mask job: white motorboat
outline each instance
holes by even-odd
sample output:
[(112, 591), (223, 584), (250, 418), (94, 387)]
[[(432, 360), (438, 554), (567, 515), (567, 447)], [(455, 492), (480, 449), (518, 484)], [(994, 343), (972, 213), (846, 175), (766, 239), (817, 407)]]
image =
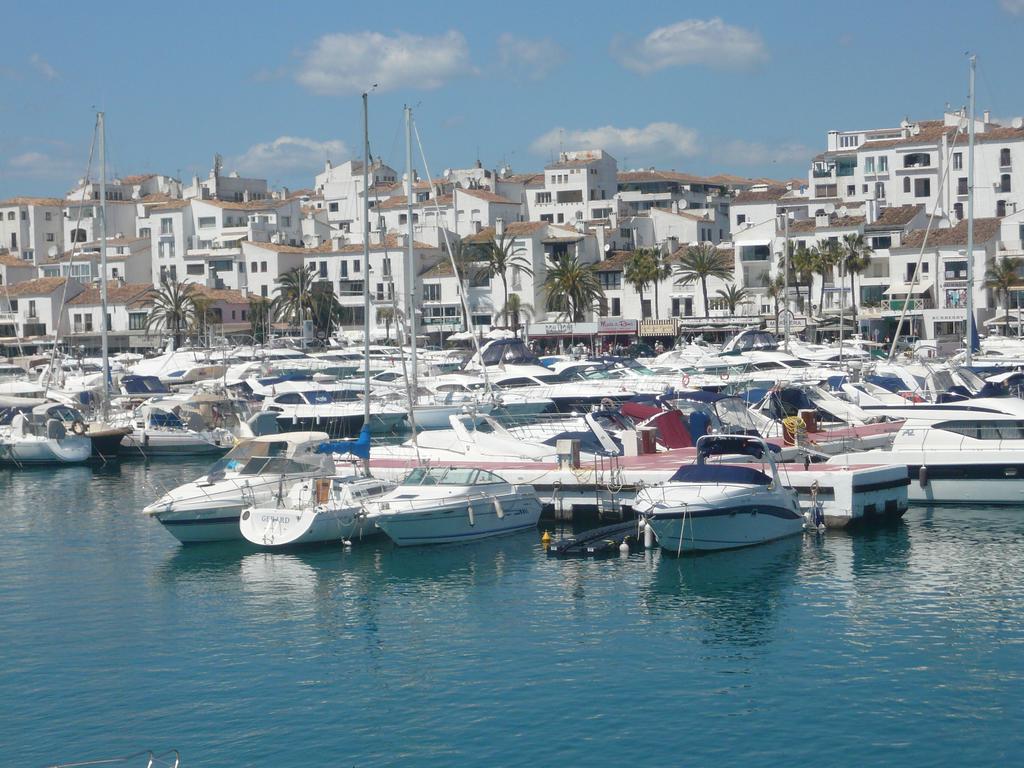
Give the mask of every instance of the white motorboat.
[(122, 439), (122, 449), (137, 449), (148, 455), (166, 455), (189, 456), (224, 452), (234, 445), (234, 437), (229, 430), (221, 428), (207, 428), (202, 424), (186, 425), (174, 411), (149, 404), (145, 404), (136, 410), (131, 422), (134, 431)]
[(371, 477), (350, 475), (308, 478), (293, 482), (283, 498), (276, 496), (268, 503), (243, 509), (239, 522), (239, 528), (243, 537), (254, 544), (272, 548), (359, 539), (376, 534), (380, 530), (366, 516), (366, 502), (395, 489), (395, 483)]
[(0, 462), (18, 465), (33, 464), (63, 464), (80, 463), (89, 459), (92, 451), (92, 440), (83, 434), (68, 433), (62, 421), (46, 412), (54, 404), (43, 404), (26, 413), (7, 411), (7, 424), (0, 423)]
[[(304, 387), (273, 395), (264, 400), (263, 410), (277, 413), (278, 426), (283, 431), (310, 430), (322, 430), (337, 438), (353, 437), (359, 434), (365, 420), (365, 408), (362, 395), (345, 386), (308, 384)], [(406, 420), (407, 412), (404, 407), (372, 400), (369, 425), (371, 432), (385, 434), (395, 430)]]
[[(667, 482), (646, 488), (637, 494), (634, 509), (650, 526), (662, 548), (675, 553), (729, 549), (759, 544), (799, 533), (803, 528), (804, 520), (795, 491), (783, 487), (769, 445), (760, 437), (707, 435), (697, 440), (697, 457), (695, 463), (682, 466)], [(739, 455), (760, 460), (770, 475), (748, 463), (720, 462), (709, 463), (708, 458)]]
[[(911, 481), (907, 494), (910, 501), (923, 503), (992, 504), (1021, 504), (1024, 499), (1024, 415), (973, 410), (960, 412), (939, 410), (928, 414), (928, 418), (910, 417), (896, 434), (891, 448), (835, 456), (828, 460), (830, 464), (851, 462), (907, 466)], [(994, 399), (1012, 401), (1017, 398)]]
[(239, 518), (243, 507), (263, 504), (275, 494), (282, 495), (285, 484), (296, 480), (309, 479), (335, 474), (335, 464), (330, 454), (317, 452), (329, 438), (324, 432), (295, 432), (258, 437), (243, 441), (213, 465), (207, 473), (164, 494), (144, 508), (145, 513), (157, 519), (173, 535), (184, 543), (242, 539)]
[(396, 489), (366, 504), (368, 517), (375, 523), (399, 546), (461, 542), (535, 529), (541, 512), (541, 503), (531, 485), (512, 485), (490, 471), (473, 468), (420, 467), (413, 470)]

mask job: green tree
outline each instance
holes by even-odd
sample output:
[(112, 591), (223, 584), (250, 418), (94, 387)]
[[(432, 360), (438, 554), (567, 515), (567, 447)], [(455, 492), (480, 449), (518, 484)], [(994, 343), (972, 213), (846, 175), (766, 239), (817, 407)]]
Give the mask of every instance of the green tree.
[(1010, 328), (1009, 320), (1010, 300), (1010, 293), (1017, 286), (1021, 284), (1022, 280), (1018, 273), (1022, 264), (1022, 260), (1015, 257), (1005, 257), (993, 265), (988, 277), (987, 286), (995, 291), (997, 296), (1003, 294), (1006, 311), (1006, 323), (1003, 334), (1009, 336)]
[(809, 309), (805, 309), (803, 300), (800, 294), (800, 288), (801, 282), (807, 286), (807, 304), (810, 305), (815, 263), (815, 257), (813, 251), (802, 245), (794, 250), (789, 261), (795, 277), (795, 285), (797, 292), (797, 301), (802, 311), (809, 313)]
[(307, 318), (312, 312), (313, 300), (313, 287), (315, 280), (315, 270), (311, 267), (297, 267), (281, 274), (277, 279), (276, 295), (272, 302), (272, 311), (275, 318), (281, 322), (286, 322), (297, 327), (301, 327), (302, 320)]
[(863, 235), (851, 233), (844, 236), (842, 247), (842, 259), (841, 263), (850, 278), (851, 296), (851, 303), (855, 325), (857, 317), (857, 298), (855, 292), (855, 275), (864, 271), (870, 264), (870, 259), (873, 252), (864, 239)]
[(519, 321), (522, 314), (532, 318), (534, 309), (530, 303), (522, 301), (521, 297), (514, 293), (509, 295), (507, 300), (501, 311), (506, 317), (511, 318), (512, 328), (513, 332), (518, 336), (519, 330), (521, 326)]
[(605, 295), (597, 273), (593, 265), (581, 264), (575, 256), (564, 254), (556, 258), (552, 266), (548, 267), (544, 288), (547, 310), (557, 312), (560, 316), (574, 322), (582, 321), (588, 308)]
[(680, 261), (676, 273), (676, 284), (690, 284), (700, 280), (704, 302), (705, 317), (709, 317), (709, 309), (707, 283), (708, 278), (713, 277), (724, 280), (732, 276), (733, 270), (733, 264), (729, 257), (709, 243), (701, 243), (690, 246)]
[(270, 324), (271, 300), (258, 296), (251, 296), (248, 303), (249, 305), (248, 314), (250, 326), (250, 332), (255, 342), (261, 344), (266, 342), (270, 335)]
[[(499, 235), (495, 234), (486, 242), (477, 247), (478, 256), (482, 263), (477, 270), (477, 279), (485, 277), (489, 279), (497, 277), (501, 280), (503, 291), (503, 306), (507, 305), (509, 300), (508, 273), (511, 268), (532, 277), (533, 273), (531, 264), (524, 254), (526, 249), (517, 244), (515, 237), (506, 230)], [(504, 313), (504, 325), (508, 326), (508, 314)]]
[(195, 300), (196, 288), (195, 284), (173, 281), (164, 277), (153, 295), (153, 304), (146, 321), (147, 332), (154, 328), (161, 328), (172, 333), (175, 350), (181, 346), (184, 331), (194, 324), (196, 316), (196, 305)]
[(377, 309), (376, 314), (378, 320), (382, 320), (385, 322), (386, 334), (386, 343), (390, 343), (391, 340), (390, 333), (391, 324), (395, 319), (394, 307), (382, 307)]
[(814, 261), (814, 272), (820, 275), (822, 279), (818, 309), (820, 315), (824, 309), (824, 299), (825, 283), (828, 277), (834, 273), (834, 268), (839, 262), (841, 255), (838, 243), (827, 241), (820, 246), (815, 246), (811, 250)]
[(781, 273), (772, 278), (765, 274), (762, 281), (766, 288), (766, 292), (769, 298), (773, 300), (774, 307), (775, 327), (776, 336), (779, 332), (779, 319), (780, 309), (779, 305), (785, 294), (785, 281), (784, 277)]
[(749, 296), (749, 293), (746, 288), (739, 287), (731, 283), (724, 289), (720, 289), (716, 291), (717, 295), (724, 301), (728, 308), (730, 316), (734, 316), (737, 308), (740, 304), (745, 303)]
[(638, 294), (641, 308), (641, 319), (646, 319), (643, 314), (644, 292), (650, 284), (656, 280), (659, 267), (657, 259), (657, 252), (652, 249), (644, 248), (638, 248), (631, 253), (624, 266), (623, 278), (625, 282), (632, 286)]
[(210, 325), (220, 322), (221, 318), (219, 312), (212, 307), (213, 301), (208, 297), (202, 294), (197, 290), (193, 295), (193, 302), (195, 309), (191, 324), (189, 328), (190, 332), (195, 335), (198, 339), (202, 340), (206, 339)]

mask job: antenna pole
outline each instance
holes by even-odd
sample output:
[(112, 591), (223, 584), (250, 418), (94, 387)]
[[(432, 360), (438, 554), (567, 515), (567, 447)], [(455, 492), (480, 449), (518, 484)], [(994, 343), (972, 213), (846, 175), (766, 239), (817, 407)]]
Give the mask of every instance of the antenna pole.
[(967, 286), (966, 299), (967, 319), (966, 330), (967, 334), (966, 355), (966, 366), (972, 365), (973, 346), (975, 333), (974, 298), (973, 294), (974, 284), (974, 156), (975, 134), (975, 82), (976, 56), (972, 54), (969, 58), (970, 65), (969, 90), (969, 98), (970, 110), (968, 132), (969, 139), (968, 154), (968, 184), (967, 267)]

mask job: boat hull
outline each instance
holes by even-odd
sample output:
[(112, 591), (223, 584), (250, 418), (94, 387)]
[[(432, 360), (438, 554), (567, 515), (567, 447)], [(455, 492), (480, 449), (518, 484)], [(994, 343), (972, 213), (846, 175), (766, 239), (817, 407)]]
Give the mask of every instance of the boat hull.
[(758, 504), (733, 504), (715, 508), (660, 511), (647, 517), (647, 523), (652, 529), (660, 546), (667, 551), (680, 553), (732, 549), (756, 545), (799, 533), (803, 530), (803, 517), (791, 508), (762, 503)]
[(480, 498), (472, 501), (472, 516), (464, 500), (457, 503), (445, 504), (429, 509), (406, 512), (382, 513), (371, 518), (397, 546), (410, 546), (464, 542), (535, 529), (541, 513), (541, 504), (535, 495), (509, 495), (500, 499), (500, 511), (491, 498)]
[(353, 508), (317, 511), (313, 509), (295, 510), (285, 508), (263, 507), (243, 510), (238, 524), (242, 537), (259, 546), (278, 547), (286, 545), (295, 546), (365, 538), (382, 532)]
[(136, 432), (123, 437), (121, 443), (121, 451), (141, 450), (145, 455), (158, 455), (191, 456), (223, 453), (231, 448), (231, 444), (224, 442), (209, 441), (186, 434), (181, 435), (143, 432)]
[(0, 463), (10, 463), (20, 465), (54, 464), (55, 465), (80, 463), (88, 460), (91, 454), (91, 442), (88, 437), (75, 436), (61, 439), (20, 440), (0, 445)]

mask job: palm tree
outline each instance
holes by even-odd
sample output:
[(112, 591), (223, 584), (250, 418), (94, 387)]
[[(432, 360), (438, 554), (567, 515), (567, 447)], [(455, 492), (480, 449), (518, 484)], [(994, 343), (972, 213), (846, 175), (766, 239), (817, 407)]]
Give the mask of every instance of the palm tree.
[(146, 330), (156, 327), (171, 331), (175, 348), (180, 347), (184, 330), (194, 323), (196, 316), (195, 292), (197, 287), (193, 284), (174, 281), (164, 277), (153, 297), (153, 307), (150, 311), (146, 321)]
[(870, 264), (870, 257), (873, 252), (864, 239), (863, 235), (853, 233), (844, 235), (842, 249), (842, 263), (845, 270), (850, 276), (851, 296), (851, 304), (855, 326), (857, 317), (857, 306), (854, 279), (855, 275), (865, 270)]
[(785, 281), (784, 277), (781, 273), (770, 279), (767, 274), (764, 275), (763, 280), (768, 297), (772, 299), (774, 304), (775, 330), (776, 336), (779, 331), (779, 304), (785, 293)]
[[(477, 271), (478, 279), (484, 277), (490, 279), (496, 276), (501, 280), (503, 289), (503, 306), (508, 304), (509, 299), (508, 280), (508, 269), (516, 269), (520, 272), (532, 276), (533, 272), (530, 262), (523, 254), (526, 249), (518, 245), (516, 239), (507, 230), (498, 235), (492, 235), (491, 239), (477, 247), (478, 257), (483, 260), (483, 264)], [(508, 327), (508, 315), (504, 314), (504, 325)]]
[(575, 256), (563, 254), (548, 269), (544, 289), (546, 296), (547, 310), (557, 312), (560, 316), (575, 322), (583, 321), (587, 309), (605, 295), (594, 265), (581, 264)]
[(737, 306), (743, 303), (748, 299), (749, 293), (746, 288), (737, 286), (731, 282), (726, 289), (719, 289), (716, 293), (726, 304), (728, 308), (730, 316), (734, 316)]
[(378, 321), (382, 319), (385, 323), (386, 333), (386, 343), (391, 341), (390, 332), (390, 327), (395, 318), (394, 307), (382, 307), (377, 310), (376, 314)]
[(193, 295), (193, 302), (195, 310), (190, 327), (190, 331), (195, 334), (196, 338), (203, 339), (206, 337), (210, 324), (220, 321), (219, 313), (212, 309), (213, 301), (208, 297), (197, 292)]
[(833, 273), (835, 265), (839, 263), (840, 253), (838, 243), (828, 241), (822, 245), (813, 247), (811, 251), (814, 261), (814, 273), (821, 275), (822, 280), (819, 303), (819, 315), (824, 311), (824, 299), (825, 283), (828, 276)]
[(1018, 272), (1022, 263), (1021, 259), (1014, 257), (1005, 257), (993, 266), (987, 281), (987, 286), (995, 291), (997, 295), (1002, 294), (1004, 298), (1006, 310), (1006, 323), (1004, 331), (1004, 335), (1008, 336), (1010, 331), (1009, 318), (1010, 303), (1009, 299), (1011, 290), (1022, 282)]
[(469, 318), (466, 311), (467, 301), (462, 298), (468, 295), (469, 285), (479, 268), (480, 254), (479, 246), (463, 240), (458, 240), (452, 246), (451, 257), (455, 265), (456, 277), (459, 283), (460, 299), (460, 309), (463, 320), (463, 330), (467, 332), (470, 328)]
[(265, 342), (269, 336), (270, 330), (270, 324), (269, 319), (271, 307), (271, 302), (267, 298), (256, 296), (249, 298), (249, 307), (248, 311), (250, 326), (250, 332), (256, 342), (261, 344)]
[(511, 317), (512, 328), (513, 332), (518, 336), (520, 326), (519, 319), (521, 314), (525, 314), (532, 318), (534, 309), (530, 303), (522, 301), (521, 297), (517, 294), (513, 293), (508, 298), (501, 310), (505, 317)]
[(792, 253), (790, 260), (790, 266), (795, 275), (795, 285), (797, 292), (798, 305), (803, 309), (803, 302), (800, 293), (800, 285), (802, 279), (807, 287), (807, 303), (810, 304), (815, 262), (814, 253), (805, 246), (801, 245)]
[(310, 302), (312, 318), (316, 332), (323, 337), (330, 336), (333, 324), (342, 320), (342, 307), (336, 295), (330, 282), (325, 280), (317, 280), (312, 287)]
[(642, 320), (643, 318), (644, 292), (650, 283), (656, 279), (659, 267), (656, 258), (656, 252), (646, 248), (638, 248), (632, 252), (625, 264), (623, 279), (635, 289), (639, 297)]
[(277, 320), (300, 326), (307, 313), (313, 309), (313, 293), (315, 270), (311, 267), (297, 267), (282, 274), (277, 278), (277, 294), (272, 303), (272, 311)]
[(676, 284), (690, 284), (699, 280), (701, 284), (704, 302), (705, 317), (709, 317), (709, 310), (707, 286), (707, 278), (713, 277), (725, 280), (732, 275), (733, 267), (729, 257), (709, 243), (699, 243), (688, 248), (687, 252), (680, 261), (677, 272)]

